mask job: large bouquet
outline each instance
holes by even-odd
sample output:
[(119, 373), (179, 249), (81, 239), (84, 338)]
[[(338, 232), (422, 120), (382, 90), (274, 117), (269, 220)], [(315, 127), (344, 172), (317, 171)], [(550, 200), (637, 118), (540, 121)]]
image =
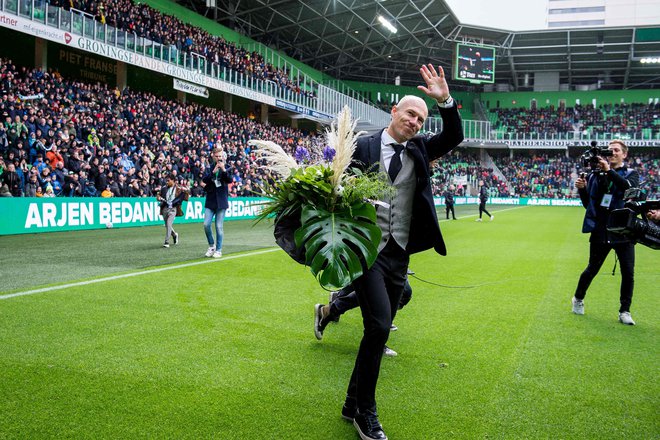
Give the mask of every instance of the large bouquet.
[(362, 172), (357, 168), (349, 168), (356, 145), (356, 138), (363, 133), (355, 133), (356, 122), (352, 120), (350, 108), (346, 107), (339, 114), (337, 120), (326, 133), (327, 146), (323, 150), (324, 160), (317, 163), (308, 163), (308, 152), (300, 147), (293, 158), (274, 142), (251, 139), (250, 144), (256, 147), (255, 153), (267, 169), (271, 170), (277, 177), (275, 184), (266, 186), (263, 195), (271, 199), (260, 213), (260, 220), (275, 214), (275, 235), (277, 243), (295, 260), (310, 267), (311, 271), (322, 287), (331, 290), (341, 289), (351, 283), (373, 264), (377, 256), (381, 232), (376, 223), (376, 211), (371, 201), (391, 194), (392, 188), (388, 183), (384, 174)]

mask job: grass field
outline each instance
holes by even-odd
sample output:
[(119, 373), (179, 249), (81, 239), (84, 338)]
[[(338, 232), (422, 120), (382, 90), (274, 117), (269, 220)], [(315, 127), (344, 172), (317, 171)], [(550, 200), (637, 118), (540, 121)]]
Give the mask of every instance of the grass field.
[[(354, 427), (340, 418), (340, 410), (362, 332), (359, 311), (349, 312), (317, 342), (312, 333), (313, 305), (328, 299), (307, 270), (273, 247), (270, 226), (227, 221), (223, 260), (200, 259), (207, 246), (200, 224), (179, 226), (181, 245), (160, 249), (164, 227), (155, 227), (0, 237), (1, 296), (0, 302), (0, 438), (92, 438), (357, 439)], [(631, 328), (617, 323), (619, 272), (612, 278), (613, 255), (609, 257), (587, 295), (585, 316), (570, 313), (570, 299), (588, 256), (588, 236), (579, 233), (583, 212), (582, 208), (494, 208), (495, 222), (474, 223), (476, 206), (458, 210), (459, 220), (441, 223), (450, 256), (427, 252), (413, 256), (410, 263), (420, 279), (412, 278), (413, 300), (395, 319), (400, 331), (391, 334), (389, 344), (400, 356), (383, 360), (377, 395), (381, 420), (390, 439), (660, 439), (659, 329), (660, 253), (637, 245), (636, 283), (632, 314), (638, 325)], [(454, 287), (438, 287), (419, 279)]]

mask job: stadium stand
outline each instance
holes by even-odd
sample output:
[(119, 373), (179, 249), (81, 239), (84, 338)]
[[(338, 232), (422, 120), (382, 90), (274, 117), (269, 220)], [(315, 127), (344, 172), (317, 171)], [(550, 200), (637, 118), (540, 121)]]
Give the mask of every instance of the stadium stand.
[(640, 103), (605, 104), (596, 108), (591, 104), (583, 106), (579, 105), (565, 108), (552, 106), (536, 109), (517, 108), (513, 109), (503, 109), (499, 108), (491, 109), (493, 128), (503, 134), (528, 134), (544, 136), (558, 136), (576, 133), (581, 133), (591, 136), (607, 134), (615, 134), (625, 137), (639, 139), (660, 139), (660, 104), (654, 103), (645, 104)]
[[(234, 179), (230, 192), (231, 196), (253, 196), (270, 176), (258, 167), (247, 143), (250, 138), (268, 138), (285, 146), (292, 155), (302, 146), (312, 162), (322, 157), (323, 138), (317, 133), (307, 133), (288, 127), (263, 124), (250, 119), (197, 104), (184, 104), (127, 88), (123, 91), (103, 85), (67, 80), (55, 72), (44, 72), (39, 69), (18, 68), (9, 59), (2, 59), (0, 65), (0, 111), (2, 118), (0, 129), (0, 149), (3, 158), (1, 178), (14, 196), (36, 196), (49, 194), (49, 186), (54, 196), (98, 196), (107, 189), (115, 196), (152, 196), (162, 184), (163, 174), (173, 171), (189, 183), (193, 195), (203, 195), (199, 182), (210, 150), (218, 141), (224, 146)], [(435, 165), (433, 181), (434, 193), (439, 196), (454, 178), (462, 176), (472, 188), (482, 179), (490, 187), (493, 195), (506, 196), (563, 198), (574, 196), (573, 183), (578, 171), (578, 161), (562, 153), (550, 154), (517, 154), (512, 157), (486, 156), (480, 160), (475, 150), (459, 149)], [(635, 156), (631, 162), (641, 174), (644, 187), (652, 197), (658, 195), (660, 162), (652, 152)], [(457, 194), (464, 195), (469, 186), (458, 185)], [(26, 100), (19, 97), (39, 95), (43, 98)], [(14, 164), (14, 172), (7, 169), (8, 163)], [(640, 109), (638, 104), (629, 107)]]
[[(174, 59), (185, 53), (189, 55), (193, 53), (201, 56), (208, 61), (204, 67), (208, 72), (213, 61), (223, 68), (228, 68), (237, 72), (251, 76), (256, 79), (271, 81), (284, 89), (312, 98), (315, 92), (306, 90), (296, 81), (292, 80), (287, 69), (274, 66), (266, 61), (260, 53), (248, 51), (228, 42), (221, 36), (214, 36), (203, 30), (185, 23), (176, 17), (165, 14), (143, 3), (137, 3), (132, 0), (119, 0), (105, 3), (87, 0), (50, 0), (49, 4), (67, 9), (77, 9), (93, 16), (98, 22), (110, 25), (118, 29), (129, 32), (146, 39), (169, 47), (169, 58)], [(197, 63), (199, 58), (188, 58), (191, 63)], [(194, 64), (195, 68), (202, 67)]]

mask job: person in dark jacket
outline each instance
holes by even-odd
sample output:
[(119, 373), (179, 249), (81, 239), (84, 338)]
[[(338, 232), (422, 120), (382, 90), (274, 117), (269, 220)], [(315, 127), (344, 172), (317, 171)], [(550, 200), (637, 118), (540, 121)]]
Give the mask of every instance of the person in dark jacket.
[(634, 265), (635, 259), (634, 244), (624, 237), (606, 230), (611, 211), (625, 207), (623, 196), (626, 190), (639, 185), (639, 175), (635, 170), (629, 169), (623, 164), (629, 150), (621, 140), (614, 140), (608, 146), (613, 155), (607, 159), (598, 156), (597, 169), (586, 178), (579, 177), (575, 182), (583, 205), (586, 209), (582, 230), (583, 233), (590, 233), (590, 248), (588, 265), (581, 275), (572, 302), (572, 312), (579, 315), (584, 315), (584, 298), (592, 281), (599, 271), (609, 253), (613, 248), (619, 260), (621, 276), (619, 322), (628, 325), (635, 325), (630, 313), (634, 283)]
[(491, 221), (494, 221), (494, 216), (489, 213), (486, 209), (486, 203), (488, 200), (488, 189), (483, 181), (479, 181), (480, 191), (478, 197), (480, 202), (479, 207), (479, 218), (475, 221), (480, 222), (482, 221), (482, 214), (484, 213), (489, 216)]
[[(220, 147), (213, 149), (212, 156), (213, 162), (209, 167), (202, 180), (201, 184), (206, 192), (204, 222), (204, 229), (209, 246), (205, 256), (208, 257), (218, 258), (222, 257), (223, 231), (223, 224), (226, 211), (228, 207), (228, 185), (232, 180), (231, 176), (227, 171), (225, 167), (225, 163), (222, 157), (223, 151)], [(215, 221), (216, 239), (214, 239), (211, 225), (215, 217)]]
[(444, 199), (446, 207), (446, 218), (449, 219), (449, 213), (451, 212), (453, 221), (456, 220), (454, 208), (454, 194), (455, 188), (453, 185), (449, 185), (448, 189), (444, 192)]
[(7, 168), (1, 177), (2, 183), (6, 184), (10, 193), (14, 197), (21, 197), (23, 190), (22, 186), (22, 182), (19, 176), (16, 171), (15, 165), (11, 162), (7, 164)]
[(446, 255), (446, 248), (439, 226), (431, 188), (430, 162), (449, 152), (463, 141), (462, 125), (456, 104), (450, 95), (443, 68), (430, 65), (421, 66), (420, 73), (426, 84), (417, 88), (436, 102), (443, 122), (443, 132), (433, 135), (417, 135), (428, 115), (427, 103), (421, 97), (405, 96), (391, 109), (391, 120), (388, 127), (375, 134), (358, 138), (352, 165), (366, 172), (380, 171), (388, 174), (388, 183), (396, 189), (395, 194), (380, 201), (377, 207), (377, 222), (382, 234), (376, 260), (370, 268), (353, 282), (362, 314), (364, 330), (342, 412), (342, 417), (351, 420), (362, 439), (387, 439), (377, 415), (375, 394), (384, 348), (388, 338), (392, 322), (392, 309), (398, 307), (404, 288), (410, 255), (432, 248), (441, 255)]

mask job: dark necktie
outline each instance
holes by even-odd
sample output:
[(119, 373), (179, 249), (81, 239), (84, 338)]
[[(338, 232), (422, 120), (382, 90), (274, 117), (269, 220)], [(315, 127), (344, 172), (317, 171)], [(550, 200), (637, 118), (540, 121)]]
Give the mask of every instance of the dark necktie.
[(393, 183), (402, 167), (401, 157), (401, 153), (404, 148), (404, 146), (400, 144), (390, 144), (394, 150), (394, 154), (391, 159), (388, 171), (390, 178)]

